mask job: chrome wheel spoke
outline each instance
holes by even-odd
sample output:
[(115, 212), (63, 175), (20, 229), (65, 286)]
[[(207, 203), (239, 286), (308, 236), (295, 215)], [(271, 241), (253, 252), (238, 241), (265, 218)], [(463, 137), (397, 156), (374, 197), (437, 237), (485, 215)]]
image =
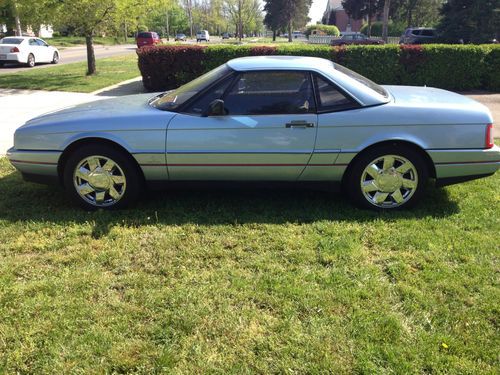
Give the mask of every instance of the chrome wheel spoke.
[(92, 157), (87, 160), (88, 165), (91, 172), (96, 170), (96, 169), (100, 167), (100, 163), (98, 158), (96, 157)]
[(89, 179), (89, 175), (90, 171), (87, 169), (83, 167), (81, 167), (76, 171), (75, 176), (83, 180), (88, 181)]
[(95, 191), (95, 189), (87, 183), (84, 184), (77, 187), (77, 189), (79, 194), (84, 196), (85, 195), (89, 194)]
[(373, 200), (378, 204), (382, 204), (387, 198), (389, 194), (389, 193), (378, 192), (373, 196)]
[(106, 192), (104, 191), (98, 191), (100, 192), (96, 192), (95, 197), (96, 203), (102, 203), (104, 201), (105, 195)]
[(403, 178), (402, 186), (407, 189), (415, 189), (416, 185), (416, 181), (415, 181), (408, 179)]
[(369, 192), (378, 191), (379, 189), (376, 184), (376, 181), (374, 180), (370, 180), (368, 181), (364, 181), (362, 185), (362, 190), (367, 193)]
[(121, 195), (120, 194), (114, 187), (115, 186), (112, 186), (109, 191), (109, 194), (112, 198), (116, 200), (120, 198)]
[(397, 189), (396, 191), (391, 194), (391, 196), (395, 202), (399, 204), (403, 202), (404, 200), (404, 198), (400, 190), (401, 189)]
[(407, 172), (412, 168), (412, 165), (408, 162), (406, 162), (404, 163), (395, 169), (397, 172), (403, 175)]
[(125, 183), (125, 179), (124, 176), (122, 176), (112, 175), (111, 177), (114, 183), (117, 184), (121, 184)]
[(367, 167), (366, 172), (368, 174), (373, 178), (376, 179), (378, 176), (380, 172), (380, 169), (375, 165), (377, 164), (372, 164)]
[(393, 156), (388, 155), (383, 158), (383, 170), (387, 170), (394, 166), (394, 164), (395, 160)]
[(111, 172), (112, 170), (115, 166), (116, 165), (115, 162), (110, 159), (108, 159), (104, 165), (101, 167), (108, 172)]

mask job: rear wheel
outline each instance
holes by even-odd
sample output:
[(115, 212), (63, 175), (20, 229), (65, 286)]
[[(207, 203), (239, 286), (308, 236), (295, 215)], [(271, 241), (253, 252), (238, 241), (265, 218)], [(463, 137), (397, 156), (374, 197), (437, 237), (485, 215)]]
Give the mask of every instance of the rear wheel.
[(428, 172), (422, 157), (419, 153), (411, 149), (406, 149), (402, 146), (396, 145), (392, 147), (382, 147), (370, 150), (362, 154), (349, 169), (344, 185), (352, 201), (359, 206), (379, 210), (387, 210), (413, 207), (423, 196), (425, 185), (428, 178)]
[(35, 65), (35, 59), (34, 55), (30, 53), (28, 56), (27, 63), (28, 67), (34, 67)]
[(52, 61), (50, 62), (53, 64), (57, 64), (59, 61), (59, 56), (57, 52), (54, 52)]
[(99, 208), (108, 209), (124, 208), (137, 199), (142, 185), (142, 178), (137, 166), (125, 153), (104, 145), (86, 145), (78, 149), (70, 155), (64, 169), (64, 185), (73, 201), (88, 210), (94, 210)]

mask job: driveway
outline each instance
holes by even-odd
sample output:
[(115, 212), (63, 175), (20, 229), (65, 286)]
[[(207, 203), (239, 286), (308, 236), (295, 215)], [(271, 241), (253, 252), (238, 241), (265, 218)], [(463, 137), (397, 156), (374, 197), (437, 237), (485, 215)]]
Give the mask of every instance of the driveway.
[[(47, 112), (74, 105), (110, 97), (142, 93), (143, 89), (140, 78), (135, 78), (96, 92), (92, 94), (72, 93), (67, 92), (18, 90), (12, 89), (0, 89), (0, 113), (2, 113), (2, 121), (0, 124), (0, 155), (4, 155), (7, 149), (12, 147), (13, 134), (16, 128), (20, 126), (29, 119)], [(493, 93), (475, 92), (466, 95), (488, 106), (498, 124), (495, 127), (495, 138), (500, 138), (500, 93)]]
[[(136, 52), (136, 46), (133, 44), (126, 44), (124, 45), (114, 45), (110, 46), (96, 45), (94, 47), (95, 55), (97, 59), (130, 54)], [(68, 47), (59, 49), (60, 55), (60, 60), (59, 64), (65, 64), (84, 61), (87, 59), (86, 50), (86, 46), (78, 46), (76, 47)], [(41, 69), (53, 66), (53, 64), (44, 64), (36, 65), (35, 68), (29, 68), (24, 66), (20, 66), (16, 64), (9, 64), (0, 69), (0, 74), (4, 74), (13, 73), (30, 69)]]

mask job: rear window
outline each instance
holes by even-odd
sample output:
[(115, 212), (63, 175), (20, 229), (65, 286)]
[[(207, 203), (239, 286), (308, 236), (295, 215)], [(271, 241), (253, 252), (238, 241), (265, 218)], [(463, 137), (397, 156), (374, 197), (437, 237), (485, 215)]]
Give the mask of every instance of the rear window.
[(387, 98), (388, 94), (386, 90), (372, 81), (365, 77), (343, 66), (336, 63), (333, 63), (335, 69), (342, 73), (359, 82), (371, 89), (377, 93)]
[(137, 37), (140, 38), (152, 38), (152, 33), (150, 32), (140, 32), (142, 33), (138, 33)]
[(12, 38), (8, 37), (0, 40), (0, 44), (17, 44), (15, 45), (22, 43), (23, 39), (21, 38)]

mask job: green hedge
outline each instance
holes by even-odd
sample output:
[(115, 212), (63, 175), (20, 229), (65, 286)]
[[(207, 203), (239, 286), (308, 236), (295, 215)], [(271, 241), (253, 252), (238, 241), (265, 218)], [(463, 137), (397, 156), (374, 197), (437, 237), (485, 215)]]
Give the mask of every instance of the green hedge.
[(319, 45), (297, 44), (281, 45), (258, 46), (214, 45), (205, 46), (171, 45), (144, 47), (138, 50), (139, 64), (145, 88), (154, 91), (166, 90), (177, 87), (222, 64), (231, 59), (245, 56), (272, 55), (316, 56), (332, 60), (354, 70), (380, 84), (424, 85), (453, 90), (487, 89), (500, 92), (500, 45), (433, 45), (401, 46), (395, 45), (334, 47)]

